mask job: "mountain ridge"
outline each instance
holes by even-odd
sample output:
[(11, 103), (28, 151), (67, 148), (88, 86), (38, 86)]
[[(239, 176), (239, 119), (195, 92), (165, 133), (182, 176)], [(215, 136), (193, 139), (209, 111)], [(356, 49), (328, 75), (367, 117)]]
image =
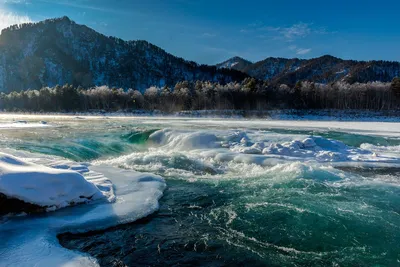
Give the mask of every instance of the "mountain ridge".
[[(293, 85), (298, 81), (303, 81), (305, 80), (322, 83), (326, 83), (340, 81), (351, 83), (359, 82), (363, 83), (367, 82), (376, 81), (389, 82), (394, 78), (400, 76), (400, 62), (394, 61), (374, 60), (366, 61), (346, 60), (330, 55), (324, 55), (320, 57), (309, 59), (271, 57), (265, 59), (248, 65), (241, 68), (240, 65), (234, 66), (236, 70), (241, 71), (252, 77), (262, 80), (266, 80), (274, 84), (280, 84), (284, 83)], [(234, 57), (216, 65), (218, 67), (222, 66), (226, 67), (224, 63), (233, 61), (238, 57)]]
[(267, 81), (273, 85), (285, 84), (293, 85), (300, 81), (308, 81), (320, 83), (327, 83), (342, 81), (350, 83), (376, 81), (389, 82), (395, 77), (400, 76), (400, 63), (393, 61), (366, 61), (344, 60), (333, 56), (327, 55), (311, 59), (303, 59), (295, 58), (291, 59), (270, 57), (254, 63), (240, 57), (234, 57), (214, 66), (203, 65), (174, 56), (161, 48), (144, 40), (135, 40), (125, 41), (119, 38), (105, 35), (96, 31), (85, 25), (79, 25), (65, 16), (60, 18), (50, 19), (38, 22), (11, 26), (2, 30), (0, 37), (0, 92), (6, 92), (33, 89), (39, 89), (43, 87), (67, 84), (87, 88), (97, 85), (107, 85), (111, 87), (130, 88), (137, 89), (142, 91), (151, 86), (166, 86), (173, 87), (176, 83), (184, 80), (191, 81), (198, 80), (216, 82), (223, 84), (234, 81), (241, 81), (249, 77)]
[(214, 66), (201, 65), (175, 56), (158, 47), (144, 40), (132, 41), (125, 41), (119, 38), (106, 36), (84, 25), (78, 24), (66, 17), (62, 17), (39, 22), (14, 25), (2, 30), (0, 37), (0, 91), (6, 92), (30, 89), (38, 89), (42, 87), (60, 85), (68, 83), (78, 86), (89, 87), (96, 85), (107, 85), (111, 87), (133, 88), (143, 90), (151, 86), (173, 86), (178, 82), (184, 80), (207, 80), (215, 82), (224, 83), (243, 80), (247, 75), (236, 70), (218, 69)]
[(216, 67), (220, 69), (223, 68), (234, 69), (240, 71), (253, 64), (254, 63), (250, 61), (238, 56), (235, 56), (221, 63), (217, 64), (216, 63)]

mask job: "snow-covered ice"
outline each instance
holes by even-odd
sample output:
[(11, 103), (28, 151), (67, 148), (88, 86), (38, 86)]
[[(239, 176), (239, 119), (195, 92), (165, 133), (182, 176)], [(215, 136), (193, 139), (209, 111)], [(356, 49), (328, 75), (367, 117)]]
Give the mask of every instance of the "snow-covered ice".
[(41, 122), (37, 123), (35, 122), (29, 123), (25, 121), (16, 121), (18, 122), (14, 122), (8, 123), (10, 122), (0, 123), (0, 129), (7, 129), (24, 128), (36, 128), (47, 127), (51, 127), (45, 122)]
[[(97, 200), (105, 197), (100, 190), (94, 183), (88, 181), (78, 172), (71, 170), (58, 169), (28, 162), (8, 154), (0, 153), (0, 192), (10, 198), (14, 198), (52, 210), (57, 209), (71, 205), (87, 202), (91, 200)], [(110, 188), (107, 188), (107, 193), (111, 192)], [(111, 187), (111, 182), (108, 186)]]
[[(66, 197), (62, 196), (53, 200), (47, 200), (48, 196), (58, 196), (57, 190), (65, 191), (63, 184), (67, 190), (72, 189), (71, 184), (76, 186), (76, 192), (68, 191), (69, 196), (73, 198), (83, 192), (99, 194), (103, 191), (108, 199), (96, 201), (95, 205), (79, 205), (44, 214), (39, 214), (35, 216), (10, 217), (3, 220), (0, 226), (0, 244), (1, 266), (98, 266), (97, 261), (89, 256), (62, 248), (58, 242), (56, 234), (66, 232), (82, 232), (90, 230), (98, 230), (124, 223), (128, 223), (147, 216), (158, 209), (158, 200), (162, 197), (166, 184), (162, 177), (152, 174), (119, 169), (104, 165), (92, 166), (88, 164), (80, 164), (57, 158), (16, 151), (14, 154), (25, 158), (21, 160), (9, 155), (2, 155), (2, 167), (6, 172), (7, 180), (11, 179), (8, 175), (13, 172), (13, 168), (21, 174), (25, 173), (27, 181), (44, 175), (42, 179), (38, 184), (29, 186), (37, 189), (43, 195), (29, 194), (27, 199), (43, 204), (65, 203)], [(17, 191), (19, 196), (27, 197), (22, 191), (28, 183), (21, 178), (18, 180), (23, 184), (13, 184), (12, 189)], [(48, 180), (56, 184), (57, 191), (49, 190)], [(60, 182), (62, 178), (72, 179), (70, 185)], [(39, 188), (39, 184), (48, 188)], [(87, 181), (83, 182), (83, 175)]]

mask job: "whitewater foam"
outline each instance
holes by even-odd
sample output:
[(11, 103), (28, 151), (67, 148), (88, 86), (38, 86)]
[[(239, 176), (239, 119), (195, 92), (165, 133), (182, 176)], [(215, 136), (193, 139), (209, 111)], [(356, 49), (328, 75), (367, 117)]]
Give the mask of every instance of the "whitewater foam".
[(382, 166), (389, 164), (400, 164), (400, 157), (376, 152), (377, 148), (372, 146), (351, 147), (339, 141), (319, 136), (302, 136), (290, 135), (284, 136), (271, 132), (250, 130), (246, 131), (224, 130), (216, 130), (209, 132), (202, 130), (176, 130), (167, 128), (157, 131), (150, 135), (147, 145), (148, 149), (108, 160), (104, 160), (97, 162), (125, 168), (160, 173), (167, 176), (182, 177), (200, 176), (204, 178), (209, 177), (214, 178), (228, 174), (236, 176), (247, 176), (249, 171), (254, 175), (254, 170), (261, 173), (265, 173), (271, 167), (278, 164), (284, 164), (296, 162), (302, 162), (310, 165), (321, 164), (345, 167), (357, 167)]

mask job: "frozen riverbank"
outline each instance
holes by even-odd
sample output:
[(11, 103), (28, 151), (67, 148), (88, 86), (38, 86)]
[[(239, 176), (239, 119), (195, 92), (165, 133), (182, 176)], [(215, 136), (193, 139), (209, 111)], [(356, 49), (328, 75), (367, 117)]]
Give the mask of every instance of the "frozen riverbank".
[[(8, 155), (2, 157), (4, 163), (0, 163), (1, 172), (0, 179), (0, 191), (6, 195), (45, 207), (49, 213), (40, 213), (33, 215), (3, 217), (0, 223), (0, 243), (1, 266), (98, 266), (97, 260), (77, 252), (66, 250), (59, 245), (56, 235), (67, 231), (72, 232), (82, 232), (103, 229), (121, 224), (128, 223), (147, 216), (158, 209), (158, 201), (161, 197), (165, 188), (165, 182), (160, 176), (116, 169), (110, 166), (92, 166), (85, 164), (78, 167), (76, 163), (50, 157), (14, 151), (25, 160)], [(89, 202), (89, 204), (65, 208), (72, 203), (77, 204), (84, 202)], [(81, 196), (86, 194), (91, 197), (86, 199)], [(57, 211), (52, 211), (61, 207), (65, 207)], [(69, 171), (71, 168), (79, 172)], [(80, 176), (79, 171), (86, 177)], [(12, 164), (17, 166), (5, 166)]]
[[(190, 118), (219, 118), (242, 119), (253, 119), (284, 120), (301, 120), (324, 121), (367, 121), (376, 122), (380, 121), (385, 122), (400, 122), (400, 111), (396, 110), (390, 111), (347, 110), (288, 110), (285, 109), (281, 110), (202, 110), (184, 111), (169, 113), (156, 110), (152, 111), (141, 110), (109, 112), (103, 111), (77, 112), (51, 113), (0, 113), (0, 117), (7, 118), (30, 118), (34, 117), (57, 118), (59, 119), (71, 117), (82, 117), (99, 118), (110, 117), (114, 118), (123, 117), (167, 117)], [(14, 119), (13, 123), (19, 122)]]

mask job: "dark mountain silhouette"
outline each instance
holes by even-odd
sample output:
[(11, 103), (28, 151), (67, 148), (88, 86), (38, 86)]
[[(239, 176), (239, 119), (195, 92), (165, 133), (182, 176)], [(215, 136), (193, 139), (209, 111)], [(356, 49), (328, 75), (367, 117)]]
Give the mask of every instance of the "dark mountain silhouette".
[(199, 65), (174, 56), (154, 45), (145, 41), (126, 41), (116, 38), (103, 35), (83, 25), (76, 24), (67, 17), (47, 20), (37, 23), (32, 23), (12, 26), (3, 30), (0, 36), (0, 91), (9, 91), (31, 89), (36, 89), (46, 86), (62, 85), (68, 83), (78, 86), (87, 87), (97, 85), (107, 85), (111, 87), (133, 88), (142, 90), (151, 86), (172, 86), (183, 80), (207, 80), (223, 83), (241, 80), (248, 76), (236, 70), (218, 69), (214, 66)]
[(12, 26), (3, 30), (0, 36), (0, 91), (5, 92), (43, 88), (41, 87), (69, 84), (86, 88), (97, 85), (107, 85), (111, 87), (132, 88), (142, 90), (151, 86), (173, 86), (178, 82), (185, 80), (190, 81), (199, 80), (217, 82), (222, 84), (234, 81), (241, 81), (249, 76), (262, 80), (266, 80), (273, 84), (285, 84), (292, 85), (299, 81), (306, 80), (321, 83), (328, 83), (342, 80), (351, 83), (359, 82), (380, 81), (387, 82), (400, 75), (400, 63), (384, 61), (362, 61), (344, 60), (330, 56), (324, 56), (309, 60), (277, 58), (270, 58), (254, 63), (239, 57), (235, 57), (215, 66), (202, 65), (173, 56), (162, 49), (146, 41), (125, 41), (118, 38), (105, 36), (86, 26), (77, 24), (65, 17), (38, 22)]
[[(388, 82), (400, 75), (400, 62), (378, 61), (364, 61), (344, 60), (328, 55), (308, 60), (300, 59), (270, 58), (248, 65), (238, 64), (233, 66), (234, 69), (241, 71), (255, 78), (262, 80), (267, 80), (274, 84), (294, 84), (298, 81), (311, 81), (321, 83), (327, 83), (339, 81), (344, 81), (349, 83), (353, 83), (357, 82), (364, 83), (372, 81), (377, 81)], [(221, 65), (227, 62), (235, 62), (236, 57), (215, 66), (219, 67), (222, 66), (229, 68), (229, 64)]]

